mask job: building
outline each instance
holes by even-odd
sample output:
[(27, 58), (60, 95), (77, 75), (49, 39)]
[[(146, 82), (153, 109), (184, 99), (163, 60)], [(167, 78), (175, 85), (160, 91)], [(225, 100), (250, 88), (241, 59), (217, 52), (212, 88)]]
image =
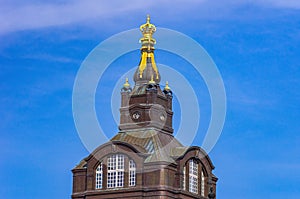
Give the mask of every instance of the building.
[(141, 39), (141, 59), (133, 77), (135, 84), (132, 89), (127, 79), (121, 91), (121, 100), (119, 133), (113, 137), (110, 141), (100, 146), (92, 152), (89, 156), (85, 158), (72, 170), (73, 174), (73, 188), (72, 199), (95, 199), (122, 198), (126, 199), (151, 198), (155, 199), (180, 198), (188, 199), (197, 198), (207, 199), (208, 198), (215, 198), (215, 194), (217, 178), (213, 175), (212, 171), (214, 167), (209, 157), (200, 147), (194, 146), (183, 146), (173, 135), (172, 119), (173, 115), (172, 106), (172, 92), (167, 82), (162, 90), (159, 84), (161, 77), (154, 58), (154, 48), (155, 40), (152, 36), (156, 29), (154, 25), (150, 23), (150, 18), (148, 15), (147, 22), (140, 27), (143, 36)]

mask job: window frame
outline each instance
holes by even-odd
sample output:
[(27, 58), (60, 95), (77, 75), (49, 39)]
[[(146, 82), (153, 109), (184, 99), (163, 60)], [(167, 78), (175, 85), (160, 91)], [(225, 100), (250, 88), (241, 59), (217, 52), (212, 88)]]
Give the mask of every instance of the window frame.
[(133, 187), (136, 186), (136, 165), (134, 161), (135, 160), (130, 159), (132, 160), (129, 160), (128, 165), (129, 163), (128, 176), (129, 183), (128, 185), (129, 187)]
[(120, 188), (124, 187), (125, 169), (125, 156), (122, 154), (114, 154), (107, 157), (107, 172), (106, 170), (107, 176), (107, 189)]
[(137, 186), (137, 164), (135, 160), (125, 154), (121, 153), (114, 154), (109, 154), (105, 156), (95, 165), (94, 170), (94, 176), (93, 181), (94, 181), (93, 185), (95, 190), (112, 190), (118, 188), (128, 188)]
[(187, 170), (186, 165), (184, 165), (183, 170), (183, 182), (182, 186), (183, 190), (186, 190), (186, 168)]
[(188, 173), (189, 179), (189, 192), (196, 194), (200, 193), (199, 192), (199, 174), (199, 163), (194, 159), (190, 159), (188, 163), (189, 169), (189, 175)]
[(201, 171), (201, 179), (200, 188), (200, 192), (201, 196), (203, 196), (204, 198), (205, 194), (205, 177), (203, 169)]
[(103, 166), (102, 162), (100, 162), (96, 169), (95, 176), (95, 189), (102, 189), (103, 187)]

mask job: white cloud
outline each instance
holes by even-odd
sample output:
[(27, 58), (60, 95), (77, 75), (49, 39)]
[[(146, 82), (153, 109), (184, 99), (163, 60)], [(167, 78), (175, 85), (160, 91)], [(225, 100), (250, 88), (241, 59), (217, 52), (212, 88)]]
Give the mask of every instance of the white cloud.
[(89, 19), (98, 17), (103, 18), (112, 17), (115, 15), (124, 13), (133, 10), (137, 10), (150, 4), (148, 1), (142, 1), (134, 0), (132, 4), (129, 4), (124, 1), (119, 0), (115, 1), (99, 1), (95, 0), (85, 1), (81, 1), (77, 0), (66, 4), (33, 4), (17, 6), (12, 4), (1, 6), (0, 11), (0, 33), (5, 33), (14, 31), (39, 28), (51, 26), (62, 25), (78, 22)]
[(259, 5), (264, 7), (289, 8), (300, 9), (300, 1), (296, 0), (269, 0), (265, 1), (259, 0), (226, 0), (216, 0), (212, 1), (206, 0), (172, 0), (149, 1), (133, 0), (116, 0), (112, 1), (104, 0), (88, 0), (84, 1), (78, 0), (72, 0), (65, 3), (48, 3), (28, 3), (12, 1), (9, 3), (4, 3), (0, 0), (0, 34), (3, 34), (15, 31), (41, 28), (45, 27), (63, 25), (87, 21), (91, 19), (105, 19), (123, 16), (125, 17), (129, 14), (134, 14), (138, 12), (148, 12), (161, 14), (167, 16), (173, 16), (175, 21), (177, 17), (198, 16), (206, 15), (211, 18), (216, 17), (220, 17), (220, 15), (230, 15), (230, 12), (227, 11), (232, 9), (232, 13), (239, 5), (250, 4)]

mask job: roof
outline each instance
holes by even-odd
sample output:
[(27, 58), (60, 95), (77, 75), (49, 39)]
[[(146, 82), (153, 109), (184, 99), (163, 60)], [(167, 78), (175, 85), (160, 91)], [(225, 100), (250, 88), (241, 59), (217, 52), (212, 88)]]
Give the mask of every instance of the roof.
[(139, 130), (133, 131), (120, 132), (110, 140), (113, 141), (122, 141), (134, 146), (138, 149), (143, 153), (151, 154), (146, 158), (145, 163), (156, 162), (169, 162), (171, 163), (175, 161), (172, 158), (173, 154), (177, 147), (181, 148), (185, 148), (174, 136), (168, 133), (164, 133), (155, 129), (143, 129)]
[[(146, 155), (145, 163), (159, 163), (163, 162), (170, 163), (174, 163), (179, 158), (183, 157), (188, 151), (193, 150), (199, 150), (207, 160), (213, 170), (214, 167), (210, 159), (203, 149), (199, 147), (195, 146), (183, 146), (172, 134), (164, 132), (154, 128), (145, 128), (137, 130), (122, 131), (115, 135), (111, 140), (112, 141), (98, 147), (94, 152), (95, 152), (105, 145), (119, 142), (133, 147), (136, 151), (142, 154)], [(78, 169), (85, 168), (87, 159), (86, 158), (80, 162), (74, 169)], [(92, 156), (92, 154), (87, 157), (87, 158)]]
[[(146, 94), (146, 90), (149, 85), (150, 84), (138, 84), (140, 85), (135, 85), (131, 93), (132, 96), (137, 96), (141, 95)], [(160, 87), (158, 83), (157, 85), (157, 91), (158, 95), (162, 96), (166, 97), (165, 96)]]

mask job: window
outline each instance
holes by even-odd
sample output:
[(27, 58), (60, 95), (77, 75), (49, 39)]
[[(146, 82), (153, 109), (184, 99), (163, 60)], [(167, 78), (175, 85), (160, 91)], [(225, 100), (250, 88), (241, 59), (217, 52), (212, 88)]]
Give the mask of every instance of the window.
[(192, 159), (189, 162), (189, 191), (193, 193), (198, 193), (198, 165), (196, 161)]
[(124, 155), (118, 154), (117, 155), (113, 155), (108, 157), (107, 162), (107, 188), (122, 187), (124, 186)]
[(154, 151), (154, 145), (151, 139), (147, 144), (145, 148), (146, 149), (148, 153), (153, 153)]
[(184, 166), (183, 169), (183, 190), (186, 190), (186, 181), (185, 183), (186, 179), (186, 166)]
[[(105, 161), (100, 162), (95, 171), (95, 189), (104, 189), (109, 188), (107, 189), (116, 188), (120, 188), (125, 187), (124, 178), (125, 180), (125, 177), (128, 184), (126, 182), (126, 187), (132, 187), (136, 186), (136, 176), (137, 176), (136, 172), (137, 170), (135, 161), (130, 159), (125, 155), (119, 154), (109, 155), (105, 160)], [(126, 161), (126, 165), (126, 173), (125, 170), (125, 163)], [(107, 180), (105, 184), (103, 180)], [(108, 176), (104, 178), (103, 176)], [(107, 164), (104, 163), (106, 162)]]
[(102, 163), (100, 163), (96, 170), (96, 189), (102, 189), (103, 176), (103, 172)]
[(205, 192), (205, 181), (204, 183), (205, 179), (204, 177), (204, 173), (205, 172), (201, 171), (201, 196), (205, 197), (204, 196)]
[(129, 186), (135, 186), (136, 184), (136, 166), (133, 160), (130, 160), (129, 163)]

